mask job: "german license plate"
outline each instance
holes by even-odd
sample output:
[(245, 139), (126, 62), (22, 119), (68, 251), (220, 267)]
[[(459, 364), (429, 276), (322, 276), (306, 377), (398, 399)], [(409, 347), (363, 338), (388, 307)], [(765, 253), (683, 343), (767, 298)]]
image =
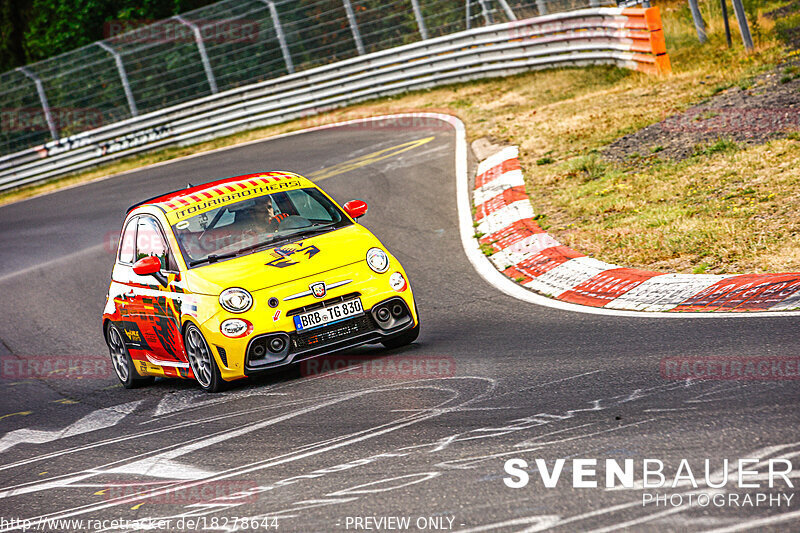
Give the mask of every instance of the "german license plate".
[(327, 325), (359, 315), (363, 314), (363, 309), (362, 304), (359, 298), (354, 299), (341, 302), (311, 311), (299, 314), (294, 316), (294, 323), (297, 331), (307, 330)]

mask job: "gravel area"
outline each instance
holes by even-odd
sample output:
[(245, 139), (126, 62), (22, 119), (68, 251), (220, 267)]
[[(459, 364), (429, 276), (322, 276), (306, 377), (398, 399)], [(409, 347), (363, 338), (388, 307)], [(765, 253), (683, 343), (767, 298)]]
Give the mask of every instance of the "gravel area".
[(793, 132), (800, 132), (800, 61), (794, 61), (783, 65), (767, 73), (757, 76), (748, 88), (732, 87), (685, 111), (671, 116), (660, 122), (616, 140), (602, 151), (606, 159), (620, 162), (654, 154), (661, 159), (681, 160), (692, 155), (704, 147), (723, 138), (746, 144), (760, 144), (772, 139), (784, 137)]

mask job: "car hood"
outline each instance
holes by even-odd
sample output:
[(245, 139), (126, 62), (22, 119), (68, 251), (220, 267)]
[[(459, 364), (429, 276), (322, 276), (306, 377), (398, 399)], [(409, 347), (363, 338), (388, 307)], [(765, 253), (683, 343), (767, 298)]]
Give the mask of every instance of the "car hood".
[(187, 287), (192, 293), (211, 295), (217, 295), (227, 287), (241, 287), (251, 292), (311, 276), (365, 260), (367, 250), (372, 247), (384, 247), (369, 231), (358, 223), (327, 233), (284, 244), (239, 257), (198, 267), (185, 272)]

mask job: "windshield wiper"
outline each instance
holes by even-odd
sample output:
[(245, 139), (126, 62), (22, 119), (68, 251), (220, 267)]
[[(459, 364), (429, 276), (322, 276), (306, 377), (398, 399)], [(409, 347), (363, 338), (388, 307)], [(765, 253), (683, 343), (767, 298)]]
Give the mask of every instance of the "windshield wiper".
[(323, 225), (316, 225), (304, 228), (298, 228), (299, 231), (294, 232), (287, 235), (276, 235), (269, 239), (240, 249), (236, 251), (222, 254), (212, 254), (204, 258), (190, 262), (189, 266), (195, 266), (205, 263), (214, 263), (220, 260), (234, 257), (266, 246), (272, 244), (300, 236), (326, 232), (333, 227), (336, 223), (330, 223)]
[(235, 254), (236, 255), (242, 254), (274, 243), (279, 240), (277, 235), (273, 237), (264, 241), (239, 249)]
[(188, 266), (196, 266), (200, 264), (207, 263), (214, 263), (220, 260), (235, 257), (240, 252), (228, 252), (230, 253), (218, 254), (211, 254), (204, 258), (190, 262)]
[(214, 263), (220, 260), (232, 258), (249, 251), (271, 244), (276, 239), (272, 239), (248, 246), (239, 250), (222, 254), (211, 254), (205, 258), (193, 261), (189, 263), (189, 266), (196, 266), (205, 263)]
[(318, 225), (314, 225), (310, 227), (304, 228), (298, 228), (298, 231), (289, 235), (288, 237), (294, 237), (313, 234), (326, 232), (332, 228), (337, 223), (328, 223), (330, 224)]
[(323, 225), (316, 225), (303, 228), (298, 228), (294, 231), (287, 233), (276, 235), (272, 238), (257, 244), (240, 249), (237, 253), (242, 253), (254, 250), (271, 244), (275, 244), (295, 238), (318, 233), (326, 232), (336, 224), (334, 223)]

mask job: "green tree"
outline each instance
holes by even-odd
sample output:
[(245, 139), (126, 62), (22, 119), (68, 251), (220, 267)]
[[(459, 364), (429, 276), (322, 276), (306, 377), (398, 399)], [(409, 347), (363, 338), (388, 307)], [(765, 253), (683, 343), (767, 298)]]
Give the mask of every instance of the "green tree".
[(42, 60), (89, 44), (105, 37), (104, 31), (108, 22), (119, 20), (157, 20), (213, 3), (212, 0), (0, 0), (0, 71), (5, 71), (25, 64)]

